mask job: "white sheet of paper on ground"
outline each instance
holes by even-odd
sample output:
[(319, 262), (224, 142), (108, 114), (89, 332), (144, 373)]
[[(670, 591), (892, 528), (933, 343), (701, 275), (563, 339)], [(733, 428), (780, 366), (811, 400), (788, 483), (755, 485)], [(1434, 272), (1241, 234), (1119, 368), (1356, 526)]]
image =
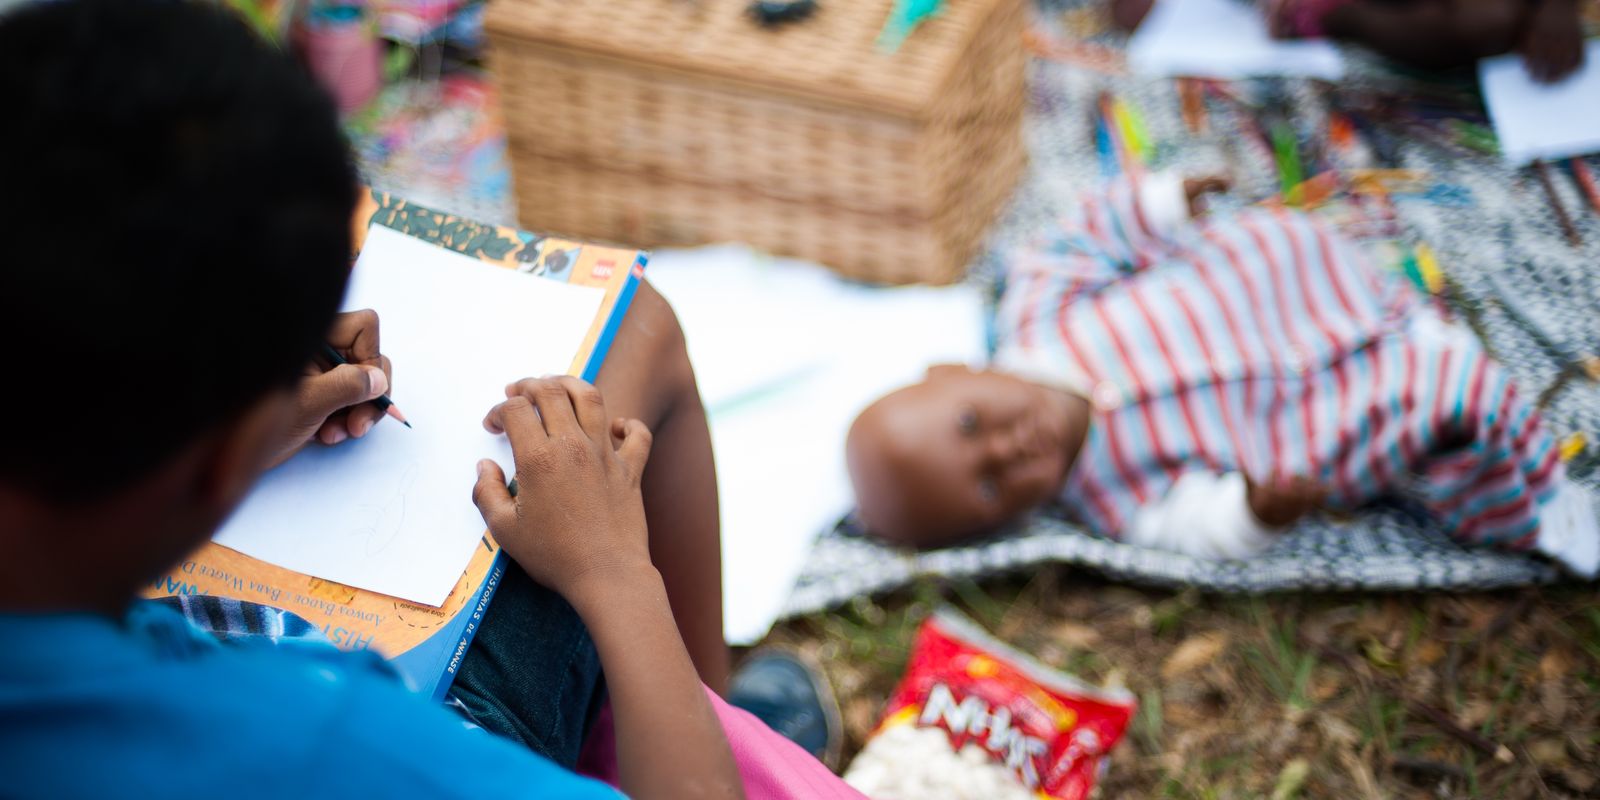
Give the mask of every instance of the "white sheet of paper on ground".
[(1557, 159), (1600, 151), (1600, 62), (1600, 40), (1590, 40), (1586, 45), (1584, 66), (1557, 85), (1537, 83), (1528, 73), (1522, 55), (1513, 54), (1480, 60), (1479, 71), (1483, 94), (1504, 158), (1513, 165), (1525, 165), (1537, 159)]
[(981, 296), (971, 287), (879, 289), (848, 283), (815, 265), (770, 259), (741, 246), (720, 246), (696, 250), (659, 252), (652, 259), (648, 279), (673, 305), (683, 327), (711, 422), (721, 505), (725, 633), (732, 644), (750, 644), (761, 638), (780, 615), (816, 535), (836, 522), (854, 504), (844, 463), (844, 438), (857, 412), (882, 394), (919, 379), (929, 364), (983, 361), (984, 322)]
[(477, 459), (489, 457), (510, 468), (510, 448), (504, 437), (488, 434), (479, 423), (490, 407), (504, 398), (504, 384), (522, 377), (566, 373), (603, 299), (603, 290), (538, 279), (488, 265), (374, 225), (352, 277), (343, 308), (378, 310), (381, 322), (381, 349), (394, 363), (394, 399), (415, 428), (384, 420), (365, 437), (328, 448), (314, 444), (266, 475), (216, 537), (217, 542), (273, 564), (337, 582), (434, 606), (442, 604), (466, 567), (485, 527), (470, 497)]
[(1306, 77), (1334, 81), (1344, 77), (1345, 61), (1338, 49), (1326, 40), (1273, 40), (1260, 10), (1254, 4), (1227, 0), (1159, 0), (1130, 39), (1127, 50), (1130, 64), (1136, 71), (1161, 76), (1187, 76), (1228, 79), (1268, 76)]

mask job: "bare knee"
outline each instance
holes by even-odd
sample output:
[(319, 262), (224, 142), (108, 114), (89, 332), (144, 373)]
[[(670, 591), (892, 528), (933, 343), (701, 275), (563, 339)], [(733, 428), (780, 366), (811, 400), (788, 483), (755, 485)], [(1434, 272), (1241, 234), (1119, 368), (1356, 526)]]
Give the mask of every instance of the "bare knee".
[(693, 373), (688, 354), (685, 336), (681, 325), (668, 301), (647, 282), (641, 280), (624, 323), (625, 328), (631, 320), (635, 325), (636, 341), (640, 343), (640, 347), (650, 358), (651, 370), (657, 379), (676, 384), (693, 383)]
[(647, 282), (641, 281), (612, 344), (596, 383), (602, 391), (613, 414), (640, 419), (653, 427), (659, 424), (686, 395), (698, 396), (682, 327), (668, 302)]
[(682, 342), (683, 334), (680, 323), (667, 300), (647, 281), (640, 280), (624, 320), (623, 330), (633, 330), (642, 338), (654, 341)]

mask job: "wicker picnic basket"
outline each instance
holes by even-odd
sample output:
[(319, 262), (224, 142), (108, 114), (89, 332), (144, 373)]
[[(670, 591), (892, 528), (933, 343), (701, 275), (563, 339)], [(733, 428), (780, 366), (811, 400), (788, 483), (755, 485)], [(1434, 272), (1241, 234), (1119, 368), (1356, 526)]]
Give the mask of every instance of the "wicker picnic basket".
[(1021, 118), (1024, 101), (1023, 3), (1019, 0), (951, 0), (892, 54), (875, 46), (893, 0), (823, 0), (815, 16), (776, 30), (762, 29), (745, 13), (746, 0), (493, 0), (486, 15), (490, 62), (502, 101), (521, 225), (529, 229), (645, 247), (737, 240), (777, 253), (820, 261), (853, 278), (887, 283), (948, 282), (960, 277), (1023, 169)]

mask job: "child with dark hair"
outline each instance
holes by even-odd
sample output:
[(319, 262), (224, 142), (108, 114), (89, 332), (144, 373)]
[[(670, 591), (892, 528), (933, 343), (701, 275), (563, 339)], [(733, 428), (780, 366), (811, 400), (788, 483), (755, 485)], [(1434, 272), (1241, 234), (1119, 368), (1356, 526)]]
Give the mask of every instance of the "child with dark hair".
[[(516, 381), (483, 424), (510, 437), (522, 481), (514, 498), (498, 465), (481, 463), (474, 497), (496, 539), (515, 562), (461, 668), (449, 711), (408, 692), (376, 657), (285, 641), (313, 631), (284, 613), (222, 600), (138, 601), (140, 588), (207, 539), (263, 471), (303, 447), (346, 446), (384, 421), (368, 401), (390, 390), (395, 370), (382, 354), (376, 313), (336, 314), (347, 278), (357, 181), (331, 102), (296, 65), (220, 7), (181, 2), (66, 0), (22, 6), (0, 17), (0, 223), (10, 227), (0, 247), (0, 327), (12, 389), (0, 394), (0, 415), (11, 424), (0, 459), (0, 766), (7, 797), (89, 797), (222, 791), (235, 796), (459, 796), (616, 797), (612, 788), (571, 774), (586, 732), (609, 696), (619, 785), (634, 797), (739, 797), (752, 780), (750, 753), (777, 753), (785, 783), (847, 796), (822, 766), (704, 689), (727, 682), (728, 655), (722, 642), (716, 497), (707, 426), (676, 319), (657, 293), (641, 285), (596, 388), (570, 378)], [(327, 372), (308, 367), (325, 341), (352, 362)]]
[[(1481, 58), (1515, 52), (1522, 54), (1532, 75), (1538, 80), (1555, 83), (1582, 65), (1584, 57), (1579, 0), (1263, 0), (1262, 4), (1272, 35), (1283, 38), (1330, 38), (1360, 44), (1398, 62), (1426, 69), (1447, 69), (1471, 65)], [(1111, 0), (1114, 23), (1127, 30), (1137, 28), (1156, 0)]]
[(1046, 504), (1059, 504), (1095, 534), (1204, 558), (1246, 558), (1271, 546), (1287, 526), (1318, 509), (1354, 510), (1383, 496), (1406, 495), (1426, 507), (1441, 531), (1463, 543), (1542, 553), (1584, 577), (1600, 572), (1600, 526), (1589, 492), (1565, 477), (1555, 442), (1535, 407), (1469, 331), (1448, 321), (1399, 280), (1372, 269), (1359, 247), (1302, 213), (1259, 209), (1194, 220), (1195, 197), (1226, 183), (1161, 175), (1119, 181), (1085, 199), (1068, 218), (1011, 260), (996, 325), (1001, 341), (990, 370), (936, 367), (925, 381), (887, 396), (863, 412), (850, 430), (847, 452), (862, 519), (877, 534), (913, 545), (941, 545), (988, 531)]

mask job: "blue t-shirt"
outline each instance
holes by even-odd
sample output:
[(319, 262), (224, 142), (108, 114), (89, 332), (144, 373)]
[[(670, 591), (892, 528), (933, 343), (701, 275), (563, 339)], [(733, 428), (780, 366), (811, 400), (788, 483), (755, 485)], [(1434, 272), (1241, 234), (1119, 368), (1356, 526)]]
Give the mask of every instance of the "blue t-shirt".
[(463, 724), (462, 718), (404, 689), (373, 656), (293, 647), (224, 646), (194, 628), (174, 610), (141, 602), (123, 621), (85, 614), (0, 615), (0, 797), (81, 798), (130, 797), (462, 797), (602, 798), (613, 800), (620, 796), (608, 786), (575, 775), (514, 744)]

